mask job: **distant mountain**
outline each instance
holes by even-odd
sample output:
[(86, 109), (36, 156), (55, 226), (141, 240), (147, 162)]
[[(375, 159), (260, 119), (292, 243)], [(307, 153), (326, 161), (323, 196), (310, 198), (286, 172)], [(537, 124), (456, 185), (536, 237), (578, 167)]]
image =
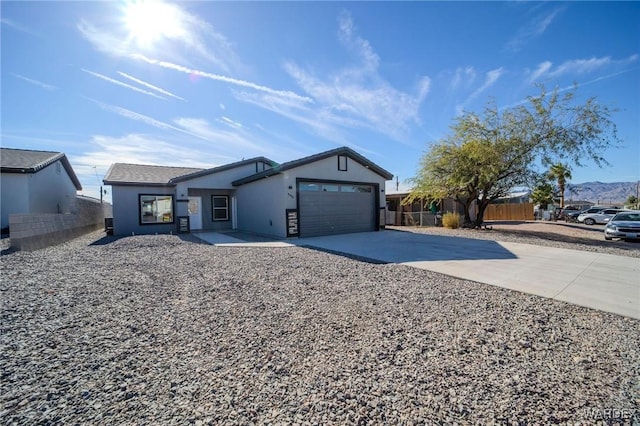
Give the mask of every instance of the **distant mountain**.
[(568, 184), (568, 188), (565, 192), (565, 204), (569, 204), (571, 200), (580, 201), (589, 201), (595, 204), (618, 204), (622, 205), (627, 198), (631, 195), (637, 195), (638, 182), (617, 182), (605, 183), (604, 182), (588, 182), (577, 184)]

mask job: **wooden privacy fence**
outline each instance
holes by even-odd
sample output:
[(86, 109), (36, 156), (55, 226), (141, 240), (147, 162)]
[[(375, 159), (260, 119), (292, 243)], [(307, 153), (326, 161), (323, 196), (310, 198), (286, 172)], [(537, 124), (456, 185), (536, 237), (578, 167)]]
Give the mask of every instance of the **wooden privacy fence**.
[(484, 221), (491, 220), (510, 220), (514, 221), (519, 220), (534, 220), (534, 207), (533, 203), (524, 203), (520, 204), (490, 204), (486, 209), (484, 215)]

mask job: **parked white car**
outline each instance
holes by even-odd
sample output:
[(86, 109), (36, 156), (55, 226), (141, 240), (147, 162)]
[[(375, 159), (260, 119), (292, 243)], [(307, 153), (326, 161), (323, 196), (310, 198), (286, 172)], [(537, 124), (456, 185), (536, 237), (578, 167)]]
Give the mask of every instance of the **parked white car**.
[(615, 209), (606, 209), (599, 212), (591, 213), (584, 213), (579, 215), (577, 219), (578, 221), (587, 225), (600, 224), (604, 224), (608, 223), (610, 219), (618, 213), (627, 210)]
[(606, 240), (612, 240), (613, 238), (617, 238), (626, 240), (635, 239), (640, 239), (640, 210), (630, 211), (620, 212), (610, 219), (604, 230), (604, 236)]

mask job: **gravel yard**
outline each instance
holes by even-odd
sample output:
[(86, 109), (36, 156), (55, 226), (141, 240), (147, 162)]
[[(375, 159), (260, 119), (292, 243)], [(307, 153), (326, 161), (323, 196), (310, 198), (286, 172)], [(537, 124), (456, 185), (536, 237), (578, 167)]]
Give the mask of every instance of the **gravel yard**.
[(506, 242), (514, 242), (587, 251), (640, 258), (640, 241), (605, 241), (603, 232), (604, 226), (600, 225), (591, 226), (574, 223), (537, 221), (533, 222), (508, 222), (488, 222), (490, 230), (459, 229), (455, 230), (438, 227), (387, 227), (398, 230), (409, 230), (415, 232), (438, 235), (461, 236), (468, 238), (473, 238), (495, 240)]
[[(97, 231), (62, 245), (33, 252), (9, 252), (0, 258), (2, 316), (0, 340), (0, 424), (453, 424), (538, 424), (557, 423), (590, 424), (610, 419), (640, 422), (640, 321), (405, 266), (371, 264), (305, 248), (241, 248), (208, 246), (189, 236), (137, 236), (118, 239)], [(550, 230), (529, 231), (529, 236), (496, 225), (493, 231), (453, 231), (429, 228), (421, 232), (464, 232), (465, 236), (506, 239), (562, 246), (571, 243), (549, 237)], [(640, 243), (590, 244), (587, 238), (576, 247), (638, 257)]]

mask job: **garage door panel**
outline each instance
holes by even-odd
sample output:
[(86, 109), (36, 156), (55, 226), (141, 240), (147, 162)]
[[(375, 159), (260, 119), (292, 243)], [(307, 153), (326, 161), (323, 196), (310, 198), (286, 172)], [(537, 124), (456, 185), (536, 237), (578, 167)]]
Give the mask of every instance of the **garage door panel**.
[(300, 191), (300, 228), (301, 236), (311, 236), (372, 231), (376, 229), (375, 222), (375, 193), (372, 186), (370, 192)]

